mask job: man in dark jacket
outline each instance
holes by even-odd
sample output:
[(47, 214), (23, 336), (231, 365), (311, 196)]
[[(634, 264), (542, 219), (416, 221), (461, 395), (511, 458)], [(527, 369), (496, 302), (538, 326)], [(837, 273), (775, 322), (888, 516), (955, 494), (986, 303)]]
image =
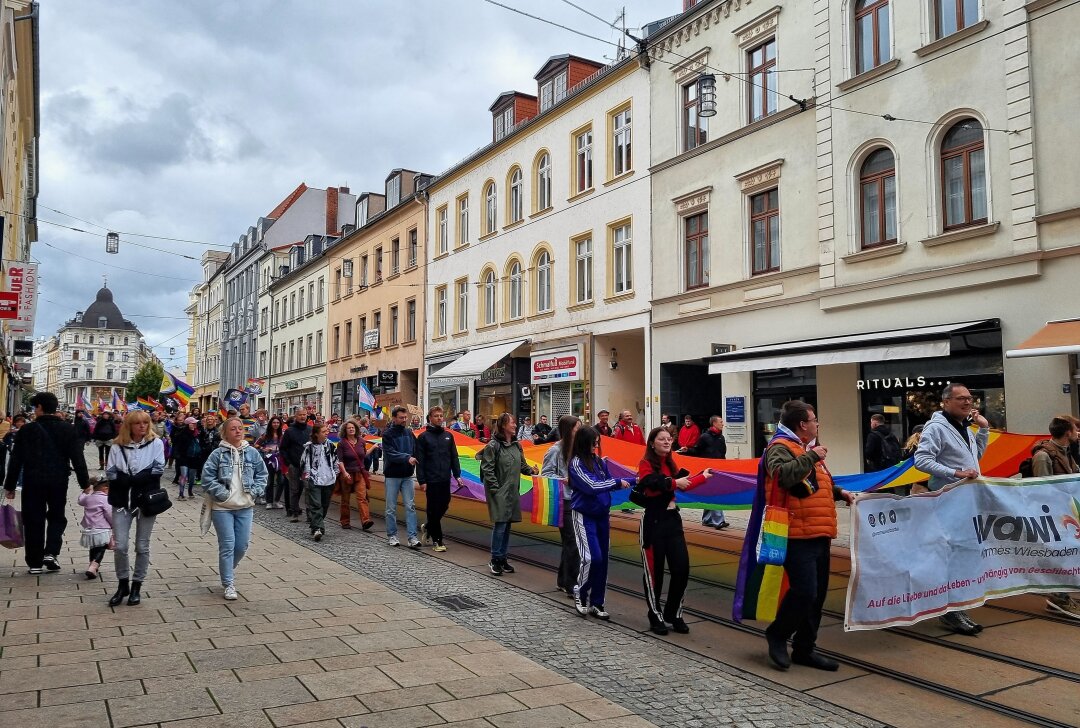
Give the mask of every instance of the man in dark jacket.
[(90, 485), (82, 448), (77, 441), (73, 426), (57, 417), (58, 400), (51, 392), (39, 392), (30, 401), (35, 413), (35, 420), (21, 428), (15, 438), (5, 484), (8, 500), (14, 499), (20, 472), (23, 477), (22, 507), (25, 544), (24, 558), (31, 574), (42, 574), (43, 567), (56, 572), (61, 568), (56, 558), (62, 546), (67, 520), (65, 515), (69, 468), (73, 469), (80, 487), (85, 489)]
[(92, 435), (87, 414), (84, 410), (76, 410), (73, 422), (74, 429), (76, 438), (81, 449), (92, 439)]
[(419, 489), (427, 492), (427, 522), (420, 527), (421, 539), (423, 544), (433, 543), (433, 550), (439, 552), (445, 551), (441, 521), (449, 507), (451, 492), (451, 476), (460, 487), (461, 470), (457, 448), (452, 434), (443, 428), (444, 413), (441, 407), (433, 407), (427, 415), (428, 427), (416, 439), (416, 476)]
[(877, 472), (896, 465), (902, 457), (902, 449), (897, 438), (887, 424), (884, 416), (880, 414), (873, 414), (870, 420), (871, 431), (867, 436), (864, 451), (864, 455), (866, 463), (866, 472)]
[(301, 496), (304, 491), (301, 468), (301, 462), (304, 446), (310, 439), (310, 428), (307, 422), (307, 414), (305, 409), (297, 406), (294, 410), (293, 420), (282, 436), (281, 444), (279, 449), (282, 457), (288, 467), (287, 477), (289, 485), (288, 497), (286, 506), (287, 514), (294, 523), (299, 522), (301, 510)]
[[(684, 448), (679, 451), (695, 457), (718, 459), (726, 459), (726, 440), (723, 434), (724, 423), (722, 417), (714, 414), (710, 419), (710, 427), (701, 434), (696, 444), (689, 448)], [(730, 524), (726, 521), (724, 512), (720, 510), (713, 510), (705, 509), (702, 515), (702, 525), (713, 527), (719, 530), (728, 528)]]
[(398, 494), (400, 491), (406, 512), (406, 522), (409, 548), (419, 549), (421, 544), (417, 532), (417, 526), (414, 502), (415, 488), (414, 471), (417, 461), (415, 456), (416, 446), (416, 439), (411, 430), (407, 427), (408, 411), (406, 407), (397, 404), (391, 411), (391, 425), (384, 431), (382, 448), (385, 458), (384, 472), (386, 511), (385, 523), (389, 545), (398, 546), (396, 511)]

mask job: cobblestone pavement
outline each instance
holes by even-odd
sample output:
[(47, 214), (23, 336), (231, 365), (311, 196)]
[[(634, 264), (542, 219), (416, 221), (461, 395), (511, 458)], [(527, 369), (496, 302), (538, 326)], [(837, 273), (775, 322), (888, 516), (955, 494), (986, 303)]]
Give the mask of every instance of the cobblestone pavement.
[[(638, 633), (614, 625), (583, 620), (545, 598), (498, 580), (423, 553), (388, 547), (382, 533), (338, 530), (335, 525), (323, 542), (310, 542), (304, 525), (287, 523), (279, 511), (259, 511), (255, 521), (267, 529), (302, 543), (307, 548), (427, 606), (458, 625), (471, 630), (570, 679), (621, 706), (660, 725), (692, 728), (725, 725), (761, 728), (785, 726), (876, 726), (877, 722)], [(461, 594), (485, 604), (482, 608), (458, 612), (443, 607), (434, 598)]]

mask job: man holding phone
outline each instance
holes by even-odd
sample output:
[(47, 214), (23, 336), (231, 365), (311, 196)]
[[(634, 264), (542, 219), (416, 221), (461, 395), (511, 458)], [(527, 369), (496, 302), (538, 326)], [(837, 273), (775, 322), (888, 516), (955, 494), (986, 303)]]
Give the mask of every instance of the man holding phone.
[[(979, 462), (987, 447), (989, 436), (989, 423), (974, 407), (974, 398), (964, 384), (954, 382), (947, 385), (941, 394), (941, 410), (935, 413), (925, 425), (914, 458), (915, 466), (930, 476), (928, 485), (929, 491), (936, 491), (948, 484), (961, 480), (975, 478), (980, 475)], [(974, 635), (982, 631), (982, 626), (976, 623), (964, 611), (948, 612), (940, 618), (941, 623), (959, 634)], [(979, 428), (974, 435), (970, 429), (973, 424)]]

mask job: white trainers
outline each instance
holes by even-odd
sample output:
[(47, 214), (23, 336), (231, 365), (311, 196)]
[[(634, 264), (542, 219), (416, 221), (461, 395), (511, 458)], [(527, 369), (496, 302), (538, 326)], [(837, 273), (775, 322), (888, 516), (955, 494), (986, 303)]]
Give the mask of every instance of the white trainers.
[(575, 595), (574, 599), (575, 603), (575, 609), (579, 615), (583, 616), (583, 617), (587, 615), (589, 611), (588, 607), (584, 603), (579, 596)]
[(388, 537), (388, 544), (392, 547), (396, 547), (400, 545), (400, 541), (396, 535)]
[(606, 611), (602, 605), (592, 605), (589, 609), (589, 614), (599, 619), (606, 621), (610, 619), (610, 614)]
[(408, 544), (408, 548), (415, 550), (421, 548), (421, 543), (419, 539), (415, 538), (410, 538)]
[(238, 593), (235, 586), (226, 586), (224, 593), (224, 599), (232, 601), (233, 600), (237, 600), (238, 596)]

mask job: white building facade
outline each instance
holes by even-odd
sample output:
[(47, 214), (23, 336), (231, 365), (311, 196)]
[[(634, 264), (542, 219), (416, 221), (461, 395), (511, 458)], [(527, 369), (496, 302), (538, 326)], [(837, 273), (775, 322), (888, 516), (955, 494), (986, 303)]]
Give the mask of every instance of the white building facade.
[(555, 56), (537, 73), (537, 95), (504, 92), (493, 105), (493, 142), (439, 177), (428, 188), (427, 342), (423, 402), (456, 411), (469, 409), (488, 418), (505, 412), (554, 420), (566, 413), (592, 420), (600, 409), (629, 409), (644, 417), (649, 412), (650, 252), (648, 141), (650, 135), (648, 72), (632, 58), (607, 66), (572, 56)]
[[(729, 457), (753, 457), (772, 433), (782, 401), (799, 398), (815, 404), (835, 472), (859, 470), (869, 415), (883, 413), (901, 441), (937, 409), (941, 389), (950, 380), (966, 383), (994, 427), (1043, 433), (1051, 415), (1076, 410), (1076, 355), (1027, 356), (1022, 344), (1049, 321), (1071, 316), (1063, 302), (1080, 272), (1080, 200), (1076, 146), (1065, 120), (1077, 111), (1077, 97), (1055, 91), (1054, 71), (1067, 64), (1080, 10), (1058, 2), (924, 0), (920, 2), (779, 1), (771, 6), (716, 0), (700, 2), (651, 35), (653, 238), (674, 243), (653, 255), (654, 304), (653, 377), (665, 412), (728, 416)], [(716, 115), (702, 120), (695, 97), (701, 75), (715, 76)]]

